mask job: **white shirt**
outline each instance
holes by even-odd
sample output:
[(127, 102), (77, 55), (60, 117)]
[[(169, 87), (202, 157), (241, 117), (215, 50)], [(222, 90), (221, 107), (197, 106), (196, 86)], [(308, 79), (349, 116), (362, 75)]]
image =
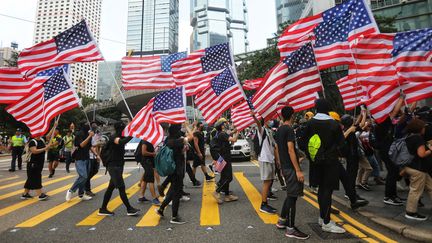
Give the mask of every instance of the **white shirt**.
[[(263, 162), (274, 163), (275, 156), (274, 155), (274, 149), (275, 143), (274, 139), (270, 130), (263, 127), (263, 128), (262, 132), (257, 132), (259, 143), (259, 144), (263, 143), (262, 144), (262, 147), (260, 155), (258, 157), (258, 161)], [(264, 142), (262, 143), (262, 139), (264, 132), (263, 134), (265, 128), (266, 132), (266, 136)]]

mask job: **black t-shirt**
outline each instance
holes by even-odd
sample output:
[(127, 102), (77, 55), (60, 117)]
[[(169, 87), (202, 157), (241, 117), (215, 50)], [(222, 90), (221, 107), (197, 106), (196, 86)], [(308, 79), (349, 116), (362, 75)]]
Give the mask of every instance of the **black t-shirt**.
[[(411, 164), (408, 165), (408, 167), (424, 172), (426, 172), (432, 175), (432, 157), (428, 156), (424, 158), (420, 158), (417, 153), (417, 149), (421, 146), (426, 144), (425, 140), (424, 139), (421, 135), (417, 134), (409, 135), (406, 139), (406, 143), (408, 150), (411, 154), (415, 156)], [(428, 150), (427, 146), (426, 145), (426, 150)]]
[(394, 127), (390, 118), (388, 117), (385, 121), (379, 124), (375, 127), (375, 138), (376, 142), (375, 143), (378, 149), (385, 151), (388, 151), (393, 141)]
[(79, 132), (75, 139), (74, 144), (77, 148), (75, 158), (77, 160), (88, 160), (90, 159), (89, 154), (91, 146), (91, 141), (88, 142), (86, 146), (82, 148), (80, 145), (88, 136), (88, 134), (84, 134), (81, 130), (81, 132)]
[(225, 132), (223, 131), (219, 133), (218, 132), (217, 139), (220, 147), (220, 151), (219, 153), (226, 162), (231, 162), (231, 144), (229, 140), (230, 136)]
[(341, 151), (343, 156), (348, 159), (358, 159), (359, 155), (359, 145), (358, 140), (355, 134), (355, 132), (351, 132), (345, 140), (344, 146), (342, 147), (342, 151)]
[[(108, 166), (113, 167), (123, 167), (125, 162), (124, 159), (125, 149), (125, 145), (133, 138), (131, 137), (126, 137), (113, 135), (109, 138), (110, 148), (112, 151), (111, 157), (111, 161), (109, 161)], [(118, 145), (114, 142), (116, 138), (120, 138)]]
[[(41, 152), (43, 153), (36, 154), (32, 154), (30, 160), (31, 163), (42, 164), (44, 163), (45, 157), (45, 152)], [(29, 143), (29, 148), (37, 146), (36, 147), (37, 149), (41, 149), (45, 147), (45, 143), (42, 139), (38, 140), (34, 139), (31, 139)]]
[(278, 128), (276, 135), (276, 142), (278, 147), (280, 163), (283, 170), (293, 169), (294, 168), (291, 160), (289, 155), (288, 146), (288, 142), (293, 142), (295, 146), (295, 133), (292, 127), (291, 127), (287, 125), (282, 125), (282, 126)]
[[(155, 150), (153, 145), (147, 141), (143, 140), (142, 140), (140, 144), (140, 146), (145, 145), (146, 145), (146, 150), (149, 152), (154, 152)], [(154, 159), (154, 157), (150, 156), (143, 156), (143, 160), (146, 161), (148, 160), (153, 161)]]
[[(201, 153), (202, 154), (204, 155), (205, 153), (205, 143), (204, 134), (202, 132), (198, 131), (194, 133), (194, 138), (195, 136), (198, 140), (198, 146)], [(196, 148), (194, 147), (193, 147), (194, 149)]]
[(184, 139), (183, 137), (177, 138), (171, 137), (167, 137), (167, 141), (166, 145), (173, 150), (173, 154), (175, 163), (176, 163), (176, 167), (175, 172), (176, 170), (177, 175), (183, 175), (185, 170), (185, 156), (183, 150), (184, 152)]

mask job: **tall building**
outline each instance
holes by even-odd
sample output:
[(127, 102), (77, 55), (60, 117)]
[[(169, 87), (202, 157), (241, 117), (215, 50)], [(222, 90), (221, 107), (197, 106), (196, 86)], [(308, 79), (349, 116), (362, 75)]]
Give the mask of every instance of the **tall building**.
[(178, 40), (179, 18), (179, 0), (129, 0), (128, 13), (127, 36), (127, 52), (131, 50), (133, 51), (132, 55), (148, 55), (178, 52)]
[(276, 11), (277, 25), (279, 26), (284, 23), (289, 22), (294, 22), (300, 19), (302, 13), (308, 2), (308, 0), (276, 0), (276, 5), (275, 3)]
[(247, 12), (246, 1), (244, 0), (228, 0), (224, 1), (216, 0), (191, 0), (191, 25), (193, 28), (193, 32), (191, 38), (191, 50), (193, 51), (229, 41), (233, 50), (234, 54), (247, 53), (249, 44), (247, 36), (248, 30)]
[[(34, 35), (34, 44), (49, 40), (61, 32), (69, 28), (83, 19), (85, 19), (96, 41), (99, 41), (102, 0), (38, 0), (37, 7)], [(91, 97), (96, 97), (97, 91), (97, 84), (98, 64), (94, 62), (95, 63), (79, 63), (71, 65), (71, 75), (72, 81), (78, 92)]]
[(98, 65), (98, 74), (97, 91), (97, 95), (96, 99), (102, 101), (110, 100), (112, 96), (112, 91), (115, 85), (113, 79), (111, 72), (112, 71), (117, 81), (121, 79), (121, 61), (109, 61), (107, 62), (99, 62)]
[(14, 51), (15, 53), (17, 52), (14, 48), (8, 47), (0, 47), (0, 67), (2, 67), (9, 66), (7, 62), (5, 62), (9, 60), (13, 57)]

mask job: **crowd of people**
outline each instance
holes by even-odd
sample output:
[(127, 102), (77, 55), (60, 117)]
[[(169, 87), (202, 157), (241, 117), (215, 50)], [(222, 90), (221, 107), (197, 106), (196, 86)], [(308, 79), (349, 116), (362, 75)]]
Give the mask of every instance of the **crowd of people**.
[[(384, 185), (383, 203), (393, 206), (402, 206), (406, 200), (405, 217), (412, 220), (427, 220), (426, 216), (419, 214), (417, 208), (423, 205), (421, 198), (425, 190), (432, 199), (432, 152), (428, 141), (432, 140), (432, 110), (427, 107), (418, 108), (413, 103), (409, 108), (405, 104), (403, 93), (389, 116), (384, 122), (376, 123), (363, 106), (359, 114), (337, 114), (324, 98), (315, 101), (315, 114), (309, 111), (299, 120), (292, 107), (286, 106), (281, 110), (279, 119), (266, 121), (257, 119), (255, 112), (251, 112), (255, 125), (256, 142), (254, 149), (259, 165), (262, 184), (260, 212), (274, 215), (279, 211), (267, 202), (278, 198), (271, 191), (274, 182), (277, 177), (286, 193), (276, 228), (286, 229), (286, 237), (306, 240), (309, 236), (296, 227), (296, 206), (298, 197), (303, 196), (305, 176), (302, 170), (304, 161), (309, 161), (308, 181), (310, 189), (318, 195), (319, 211), (318, 222), (324, 232), (344, 233), (345, 229), (330, 220), (330, 214), (339, 212), (332, 208), (332, 195), (341, 183), (353, 211), (370, 203), (359, 195), (358, 190), (365, 191), (373, 190), (372, 181), (376, 185)], [(239, 133), (224, 117), (215, 123), (208, 136), (204, 135), (204, 124), (196, 122), (192, 124), (172, 124), (166, 131), (166, 136), (161, 144), (156, 147), (143, 139), (137, 147), (139, 162), (144, 169), (139, 185), (140, 189), (138, 204), (149, 201), (158, 207), (155, 213), (164, 218), (166, 206), (171, 205), (171, 224), (183, 224), (187, 222), (179, 215), (180, 202), (189, 200), (189, 194), (184, 191), (184, 178), (186, 173), (195, 188), (202, 185), (196, 178), (197, 168), (201, 170), (206, 181), (214, 181), (213, 168), (222, 159), (226, 163), (220, 171), (220, 175), (213, 195), (217, 203), (233, 202), (239, 199), (230, 189), (233, 176), (231, 145), (237, 141)], [(106, 137), (99, 131), (97, 123), (82, 123), (76, 132), (73, 125), (62, 138), (56, 124), (45, 137), (26, 138), (19, 128), (10, 140), (12, 158), (10, 171), (14, 171), (18, 160), (18, 169), (22, 168), (21, 156), (27, 143), (31, 155), (27, 168), (27, 179), (21, 199), (31, 199), (30, 191), (34, 189), (39, 200), (44, 200), (48, 197), (42, 190), (42, 173), (46, 153), (48, 160), (49, 177), (54, 176), (58, 162), (63, 159), (66, 165), (66, 171), (70, 174), (70, 163), (74, 162), (78, 176), (66, 195), (66, 201), (71, 200), (75, 192), (81, 200), (91, 200), (95, 195), (91, 190), (91, 178), (98, 173), (101, 162), (106, 167), (110, 180), (98, 215), (110, 216), (115, 214), (107, 209), (113, 190), (117, 189), (129, 216), (137, 215), (141, 211), (131, 205), (127, 196), (123, 177), (125, 146), (132, 138), (121, 136), (126, 124), (122, 122), (115, 123), (115, 133)], [(162, 183), (155, 164), (155, 159), (162, 146), (171, 149), (175, 169)], [(397, 184), (399, 180), (409, 185), (408, 198), (402, 198), (398, 195)], [(206, 167), (206, 141), (209, 145), (213, 163)], [(385, 178), (381, 177), (383, 163), (387, 172)], [(144, 195), (148, 187), (152, 198), (148, 199)]]

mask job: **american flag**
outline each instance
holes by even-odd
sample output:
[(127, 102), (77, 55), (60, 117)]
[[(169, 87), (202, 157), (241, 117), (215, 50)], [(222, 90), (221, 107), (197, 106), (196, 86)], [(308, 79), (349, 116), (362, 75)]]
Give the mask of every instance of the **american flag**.
[(124, 57), (122, 60), (122, 85), (125, 90), (142, 90), (151, 89), (155, 90), (172, 89), (176, 87), (171, 70), (171, 66), (174, 62), (187, 57), (186, 51), (169, 55), (159, 56), (133, 57)]
[(63, 67), (58, 67), (40, 72), (34, 79), (28, 79), (24, 78), (19, 69), (15, 67), (10, 67), (0, 68), (0, 103), (10, 104), (16, 102), (22, 98), (27, 94), (33, 89), (41, 85), (53, 75), (57, 71), (62, 68), (67, 72), (68, 68), (68, 65), (64, 65)]
[(264, 83), (254, 96), (253, 103), (256, 111), (266, 119), (271, 119), (277, 110), (277, 102), (283, 100), (292, 101), (296, 99), (322, 90), (322, 86), (319, 73), (311, 44), (307, 43), (296, 51), (290, 54), (267, 74)]
[(222, 172), (222, 171), (226, 165), (227, 164), (225, 160), (220, 156), (219, 157), (217, 161), (216, 160), (215, 170), (220, 173)]
[[(282, 100), (277, 103), (277, 114), (280, 118), (281, 116), (281, 111), (283, 107), (287, 106), (291, 106), (294, 110), (295, 112), (299, 112), (305, 110), (313, 108), (315, 105), (315, 100), (319, 98), (319, 96), (317, 92), (312, 92), (314, 93), (309, 94), (299, 97), (294, 98), (289, 101), (285, 100), (287, 99)], [(277, 118), (276, 115), (272, 118)]]
[(185, 86), (187, 96), (194, 95), (205, 89), (209, 86), (211, 80), (220, 73), (227, 67), (233, 66), (233, 62), (229, 44), (228, 43), (224, 43), (190, 53), (188, 57), (178, 61), (172, 64), (172, 73), (177, 86)]
[(160, 123), (166, 122), (172, 124), (186, 122), (186, 110), (185, 112), (186, 99), (184, 87), (179, 87), (158, 94), (158, 95), (150, 100), (147, 105), (143, 107), (128, 125), (123, 132), (123, 136), (130, 136), (139, 138), (147, 141), (156, 146), (163, 140), (164, 133)]
[(6, 107), (7, 112), (14, 116), (16, 120), (23, 122), (29, 127), (31, 134), (35, 137), (44, 135), (48, 130), (50, 121), (56, 116), (67, 111), (79, 106), (79, 99), (73, 87), (69, 78), (64, 70), (60, 68), (44, 83), (33, 90), (17, 102)]
[(262, 84), (263, 82), (263, 78), (259, 78), (257, 79), (249, 80), (245, 80), (243, 85), (243, 89), (246, 90), (255, 90), (259, 88)]
[(85, 21), (83, 20), (69, 29), (61, 33), (52, 39), (38, 44), (30, 48), (26, 48), (19, 54), (18, 63), (18, 67), (23, 75), (27, 77), (33, 78), (38, 72), (64, 64), (79, 62), (90, 62), (103, 60), (103, 57)]
[(357, 106), (361, 104), (364, 104), (365, 100), (367, 97), (367, 92), (366, 87), (357, 82), (356, 83), (355, 77), (353, 80), (352, 76), (348, 75), (336, 81), (336, 83), (338, 87), (344, 104), (345, 110), (351, 110), (355, 108)]
[(222, 113), (237, 103), (245, 99), (244, 95), (239, 82), (235, 74), (231, 68), (227, 68), (221, 73), (212, 79), (210, 85), (205, 89), (196, 95), (195, 103), (197, 107), (202, 113), (203, 116), (207, 123), (212, 123), (223, 114)]
[(366, 102), (369, 111), (374, 118), (377, 123), (381, 123), (386, 119), (393, 109), (400, 95), (401, 88), (406, 95), (406, 100), (408, 104), (421, 100), (432, 97), (432, 82), (413, 82), (403, 84), (399, 87), (398, 85), (372, 85), (368, 86), (368, 96), (369, 98)]
[[(367, 4), (362, 0), (348, 0), (343, 3), (325, 11), (317, 15), (300, 20), (300, 24), (295, 23), (293, 30), (290, 26), (283, 34), (280, 39), (278, 45), (283, 58), (302, 44), (314, 40), (315, 52), (318, 65), (321, 70), (331, 67), (341, 65), (348, 65), (353, 63), (349, 44), (361, 35), (380, 33), (373, 16)], [(304, 31), (299, 33), (299, 29)]]
[(255, 123), (254, 122), (254, 120), (251, 115), (251, 109), (247, 101), (244, 101), (231, 108), (231, 119), (234, 125), (238, 131), (241, 131)]

